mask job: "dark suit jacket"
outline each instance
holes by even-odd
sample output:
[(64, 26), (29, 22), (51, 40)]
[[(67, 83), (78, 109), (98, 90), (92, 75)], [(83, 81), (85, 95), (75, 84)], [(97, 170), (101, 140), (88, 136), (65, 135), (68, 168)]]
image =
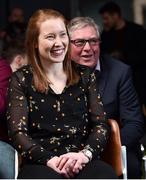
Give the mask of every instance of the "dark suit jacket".
[(97, 75), (97, 81), (98, 86), (107, 116), (109, 118), (120, 120), (121, 127), (121, 136), (122, 144), (127, 146), (128, 149), (132, 149), (132, 151), (134, 150), (135, 146), (139, 144), (139, 141), (142, 136), (144, 132), (143, 127), (144, 129), (144, 121), (138, 100), (137, 95), (134, 88), (132, 80), (131, 70), (129, 66), (124, 64), (123, 63), (108, 56), (102, 56), (100, 59), (101, 70)]
[(0, 140), (7, 141), (7, 134), (6, 119), (5, 115), (6, 107), (6, 93), (8, 85), (9, 79), (12, 73), (11, 68), (7, 62), (5, 60), (1, 59), (0, 60)]

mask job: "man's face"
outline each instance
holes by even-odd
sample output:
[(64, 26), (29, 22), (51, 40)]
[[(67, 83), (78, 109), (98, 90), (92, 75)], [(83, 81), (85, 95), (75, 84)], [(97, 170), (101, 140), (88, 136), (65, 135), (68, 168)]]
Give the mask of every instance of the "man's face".
[(109, 31), (110, 30), (116, 26), (116, 21), (117, 17), (116, 19), (116, 14), (110, 14), (105, 12), (105, 14), (104, 12), (101, 16), (103, 21), (104, 30), (107, 31)]
[(71, 57), (76, 63), (88, 66), (89, 67), (95, 67), (99, 58), (100, 52), (99, 41), (100, 43), (97, 33), (96, 28), (95, 30), (92, 26), (88, 26), (74, 31), (70, 33), (72, 34), (70, 35), (71, 43)]
[(20, 23), (24, 21), (24, 17), (23, 10), (20, 8), (14, 8), (12, 11), (12, 12), (9, 18), (10, 22), (20, 22)]

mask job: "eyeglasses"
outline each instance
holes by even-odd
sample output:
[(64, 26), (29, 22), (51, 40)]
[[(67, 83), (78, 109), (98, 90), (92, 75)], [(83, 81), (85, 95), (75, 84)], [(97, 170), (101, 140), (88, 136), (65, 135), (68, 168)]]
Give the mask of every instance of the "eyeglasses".
[(93, 39), (87, 39), (89, 40), (83, 39), (81, 39), (71, 40), (71, 44), (72, 42), (75, 46), (80, 47), (84, 47), (86, 45), (87, 41), (91, 47), (92, 46), (98, 45), (102, 42), (100, 40), (96, 38), (91, 38)]

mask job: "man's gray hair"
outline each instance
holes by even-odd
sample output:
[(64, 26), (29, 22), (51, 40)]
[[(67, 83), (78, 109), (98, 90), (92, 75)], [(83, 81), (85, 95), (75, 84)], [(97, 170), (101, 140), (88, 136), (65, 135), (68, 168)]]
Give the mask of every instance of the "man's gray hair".
[(76, 30), (84, 28), (89, 26), (94, 28), (97, 32), (98, 37), (100, 38), (100, 31), (98, 26), (95, 22), (93, 18), (87, 17), (76, 17), (74, 18), (69, 22), (67, 28), (68, 26), (68, 31), (70, 36), (72, 35), (70, 34)]

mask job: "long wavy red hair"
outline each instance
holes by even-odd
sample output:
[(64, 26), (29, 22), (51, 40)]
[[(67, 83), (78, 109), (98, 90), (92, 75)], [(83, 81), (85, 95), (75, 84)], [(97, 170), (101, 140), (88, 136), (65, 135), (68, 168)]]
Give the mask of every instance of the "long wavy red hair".
[[(36, 89), (40, 92), (42, 92), (47, 93), (47, 92), (49, 88), (49, 84), (48, 79), (46, 75), (38, 55), (38, 48), (37, 50), (36, 45), (38, 42), (38, 38), (40, 31), (40, 25), (45, 21), (51, 18), (59, 18), (64, 22), (65, 26), (67, 27), (67, 22), (63, 15), (59, 12), (55, 10), (51, 9), (39, 9), (41, 10), (37, 10), (31, 17), (28, 23), (28, 25), (26, 33), (26, 50), (28, 59), (28, 63), (31, 65), (33, 73), (33, 82)], [(67, 53), (63, 62), (63, 66), (64, 70), (67, 75), (67, 85), (72, 85), (78, 82), (79, 78), (79, 76), (75, 69), (71, 64), (71, 60), (69, 55), (70, 47)], [(66, 27), (66, 29), (67, 32), (67, 28)]]

